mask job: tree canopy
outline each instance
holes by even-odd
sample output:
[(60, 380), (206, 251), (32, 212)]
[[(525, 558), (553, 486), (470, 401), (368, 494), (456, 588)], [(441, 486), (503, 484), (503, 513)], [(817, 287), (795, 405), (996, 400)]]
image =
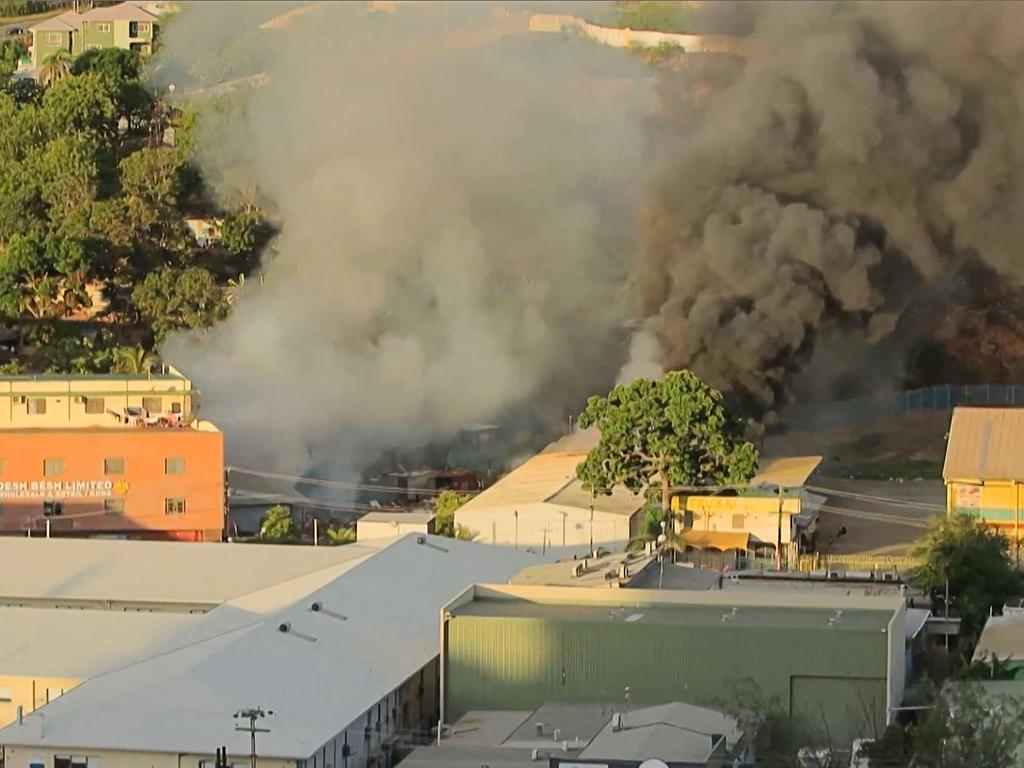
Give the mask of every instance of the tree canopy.
[(671, 487), (677, 486), (729, 485), (745, 483), (756, 473), (758, 454), (753, 444), (744, 438), (745, 425), (725, 408), (721, 394), (688, 370), (668, 373), (661, 381), (641, 379), (627, 385), (616, 386), (607, 397), (592, 396), (578, 421), (582, 428), (596, 427), (600, 434), (599, 442), (576, 469), (585, 488), (608, 495), (616, 485), (623, 485), (636, 494), (654, 487), (660, 489), (662, 510), (669, 511)]
[[(7, 324), (31, 317), (25, 346), (8, 368), (28, 372), (104, 372), (127, 362), (113, 350), (144, 344), (144, 354), (175, 328), (206, 328), (227, 316), (227, 280), (253, 268), (269, 233), (255, 204), (231, 212), (216, 204), (191, 163), (194, 127), (203, 123), (208, 110), (217, 111), (218, 97), (183, 115), (148, 92), (141, 80), (143, 63), (136, 52), (117, 49), (89, 50), (76, 57), (61, 51), (44, 64), (40, 87), (34, 81), (3, 76), (24, 49), (13, 40), (0, 42), (0, 315)], [(185, 216), (228, 217), (227, 241), (211, 254), (200, 250), (185, 224)], [(177, 146), (164, 146), (164, 128), (174, 125)], [(97, 335), (94, 323), (104, 313), (113, 321)]]
[(278, 542), (291, 540), (297, 537), (298, 531), (289, 509), (282, 505), (275, 505), (268, 510), (261, 523), (260, 538), (265, 540)]
[(949, 580), (950, 610), (962, 618), (962, 636), (969, 640), (978, 636), (991, 608), (1002, 606), (1008, 598), (1018, 593), (1022, 587), (1022, 576), (1014, 567), (1008, 539), (1001, 533), (979, 523), (969, 515), (957, 515), (952, 517), (937, 519), (916, 552), (925, 560), (914, 576), (918, 586), (932, 595), (934, 604), (940, 606), (944, 603), (946, 580)]
[(464, 494), (453, 490), (442, 490), (433, 500), (436, 512), (435, 521), (435, 532), (439, 535), (466, 540), (473, 539), (473, 534), (469, 529), (455, 523), (455, 513), (457, 509), (467, 502), (472, 497), (468, 494)]

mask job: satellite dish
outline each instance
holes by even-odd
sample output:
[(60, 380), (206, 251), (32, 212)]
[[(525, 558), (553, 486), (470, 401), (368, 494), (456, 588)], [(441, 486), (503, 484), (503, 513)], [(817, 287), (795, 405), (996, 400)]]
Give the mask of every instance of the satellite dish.
[(669, 768), (669, 766), (663, 761), (659, 759), (649, 759), (642, 762), (638, 768)]

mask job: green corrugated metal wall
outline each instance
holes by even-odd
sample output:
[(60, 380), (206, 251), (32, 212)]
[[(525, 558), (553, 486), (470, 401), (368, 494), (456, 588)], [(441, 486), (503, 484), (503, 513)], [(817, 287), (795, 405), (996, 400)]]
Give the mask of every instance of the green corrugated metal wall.
[[(447, 720), (452, 723), (469, 709), (531, 710), (546, 702), (622, 702), (627, 685), (633, 702), (646, 704), (680, 700), (696, 704), (721, 705), (730, 697), (730, 681), (755, 680), (760, 695), (790, 709), (794, 690), (791, 678), (798, 676), (798, 714), (815, 713), (814, 721), (844, 719), (836, 713), (862, 711), (869, 702), (876, 724), (885, 724), (886, 634), (866, 631), (648, 624), (557, 622), (511, 617), (455, 616), (447, 622)], [(827, 723), (833, 740), (864, 734), (863, 722)]]

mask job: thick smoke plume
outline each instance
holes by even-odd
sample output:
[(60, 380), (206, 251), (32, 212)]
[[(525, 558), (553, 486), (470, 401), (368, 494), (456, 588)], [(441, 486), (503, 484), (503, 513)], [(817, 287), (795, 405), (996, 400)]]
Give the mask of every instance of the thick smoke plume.
[[(869, 377), (872, 357), (854, 349), (899, 339), (901, 316), (918, 298), (948, 292), (962, 267), (981, 262), (1013, 283), (1022, 275), (1019, 245), (1024, 237), (1024, 6), (1016, 3), (762, 3), (734, 8), (752, 31), (740, 45), (745, 61), (692, 56), (661, 86), (664, 108), (658, 124), (666, 146), (646, 212), (639, 278), (642, 312), (661, 345), (660, 362), (669, 368), (688, 367), (763, 414), (787, 399), (789, 376), (812, 358), (829, 363), (810, 371), (820, 383), (843, 373), (855, 358)], [(824, 338), (847, 353), (822, 355), (813, 345)]]
[(256, 31), (267, 14), (265, 4), (203, 3), (189, 7), (167, 32), (164, 79), (187, 78), (189, 68), (208, 59), (211, 40), (225, 50), (249, 40), (252, 67), (269, 75), (268, 85), (245, 92), (245, 109), (199, 134), (204, 170), (226, 192), (251, 185), (267, 197), (283, 225), (261, 286), (251, 275), (230, 320), (208, 334), (173, 337), (162, 352), (202, 386), (204, 411), (225, 429), (232, 461), (296, 472), (325, 461), (340, 467), (370, 462), (380, 450), (417, 444), (482, 421), (502, 420), (515, 407), (563, 419), (594, 387), (611, 385), (625, 348), (614, 343), (631, 309), (627, 283), (642, 162), (640, 118), (654, 103), (641, 62), (595, 46), (525, 34), (525, 17), (493, 14), (489, 6), (460, 3), (365, 14), (362, 3), (328, 3), (280, 28)]

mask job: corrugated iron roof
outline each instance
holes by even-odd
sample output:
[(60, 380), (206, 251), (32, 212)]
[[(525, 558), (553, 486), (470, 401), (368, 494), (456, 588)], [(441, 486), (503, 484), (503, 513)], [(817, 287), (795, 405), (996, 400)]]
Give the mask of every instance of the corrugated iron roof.
[(954, 409), (943, 470), (943, 479), (1024, 480), (1024, 408), (999, 408), (959, 407)]
[(822, 456), (796, 456), (761, 460), (757, 474), (749, 483), (750, 486), (767, 485), (790, 487), (798, 487), (804, 485), (809, 476), (813, 473), (822, 460)]
[(977, 644), (974, 654), (974, 660), (988, 660), (994, 655), (1001, 660), (1017, 661), (1024, 660), (1024, 618), (1016, 616), (993, 616), (988, 618)]

